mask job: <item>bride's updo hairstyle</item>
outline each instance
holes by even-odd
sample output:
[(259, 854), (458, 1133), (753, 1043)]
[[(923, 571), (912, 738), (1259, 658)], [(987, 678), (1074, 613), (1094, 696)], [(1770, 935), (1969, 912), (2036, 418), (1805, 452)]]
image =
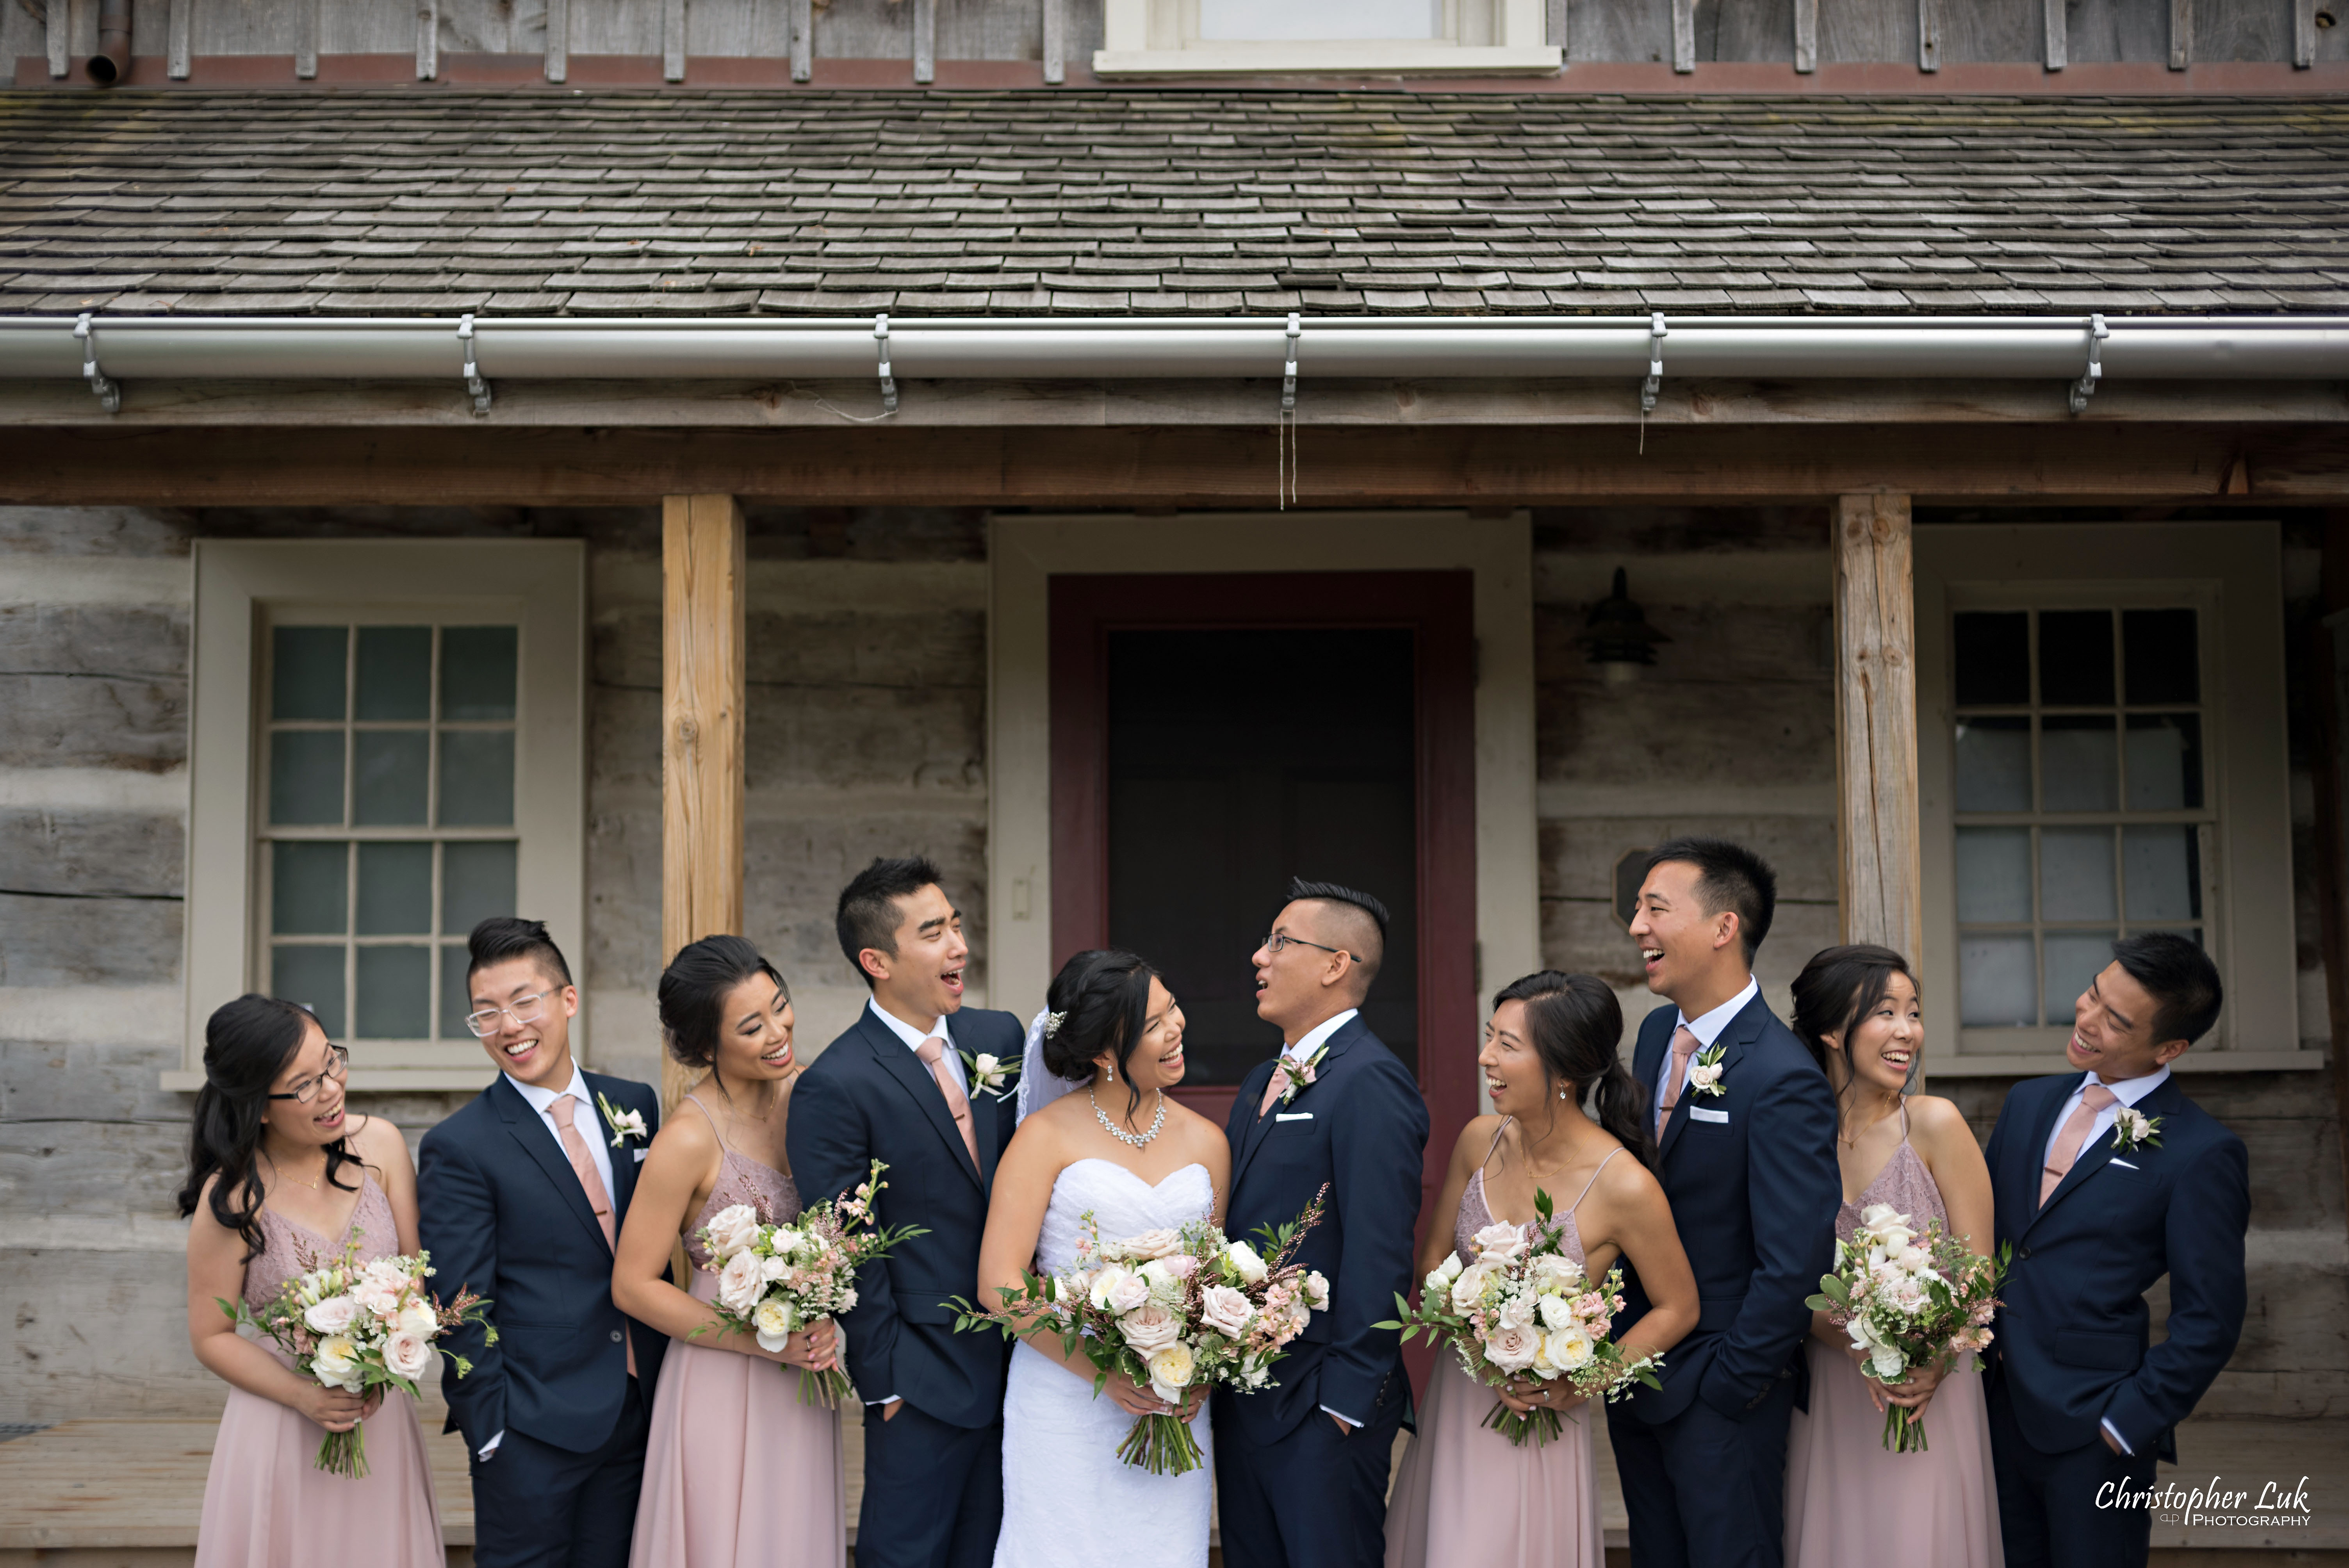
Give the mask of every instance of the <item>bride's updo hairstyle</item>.
[(782, 976), (745, 937), (716, 934), (682, 947), (661, 975), (657, 986), (657, 1007), (665, 1046), (672, 1057), (688, 1068), (707, 1070), (715, 1067), (726, 999), (737, 987), (761, 974), (773, 980), (784, 1003), (792, 997)]
[(1653, 1166), (1656, 1152), (1644, 1089), (1631, 1076), (1619, 1053), (1623, 1025), (1620, 1006), (1609, 986), (1593, 975), (1545, 970), (1516, 981), (1495, 995), (1493, 1007), (1513, 1000), (1525, 1003), (1527, 1034), (1552, 1088), (1562, 1087), (1578, 1103), (1589, 1099), (1596, 1121), (1645, 1164)]
[(1149, 987), (1157, 972), (1143, 959), (1131, 953), (1106, 949), (1081, 951), (1068, 959), (1047, 990), (1047, 1014), (1060, 1016), (1057, 1026), (1049, 1022), (1041, 1050), (1043, 1066), (1060, 1078), (1081, 1085), (1094, 1076), (1094, 1058), (1105, 1050), (1111, 1051), (1129, 1093), (1128, 1114), (1140, 1107), (1140, 1091), (1132, 1086), (1129, 1059), (1147, 1027)]
[[(197, 1093), (192, 1111), (187, 1178), (176, 1199), (180, 1217), (193, 1215), (207, 1179), (219, 1175), (208, 1202), (213, 1218), (245, 1242), (247, 1263), (262, 1251), (265, 1240), (258, 1218), (266, 1191), (256, 1166), (274, 1083), (300, 1047), (308, 1028), (319, 1026), (306, 1009), (290, 1001), (249, 993), (215, 1009), (205, 1024), (204, 1083)], [(326, 1145), (326, 1181), (336, 1186), (355, 1191), (337, 1175), (342, 1164), (358, 1162), (343, 1138)]]
[[(1854, 1078), (1848, 1049), (1850, 1031), (1886, 997), (1892, 975), (1902, 975), (1922, 994), (1905, 958), (1895, 950), (1874, 944), (1851, 944), (1826, 948), (1815, 954), (1793, 982), (1791, 1026), (1836, 1089), (1839, 1105)], [(1832, 1051), (1825, 1042), (1828, 1035), (1836, 1036), (1846, 1048)], [(1912, 1056), (1910, 1079), (1912, 1086), (1921, 1053)], [(1830, 1064), (1836, 1056), (1842, 1058), (1840, 1068)]]

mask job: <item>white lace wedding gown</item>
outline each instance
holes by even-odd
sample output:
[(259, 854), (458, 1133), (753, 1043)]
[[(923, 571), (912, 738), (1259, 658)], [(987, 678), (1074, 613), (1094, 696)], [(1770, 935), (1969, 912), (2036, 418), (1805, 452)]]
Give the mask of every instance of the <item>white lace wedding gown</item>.
[[(994, 1561), (998, 1568), (1099, 1568), (1107, 1556), (1123, 1568), (1203, 1568), (1208, 1558), (1213, 1456), (1209, 1422), (1203, 1410), (1191, 1428), (1207, 1462), (1185, 1475), (1158, 1476), (1125, 1464), (1115, 1452), (1135, 1418), (1090, 1385), (1022, 1342), (1013, 1352), (1005, 1401), (1003, 1520)], [(1039, 1265), (1049, 1274), (1071, 1268), (1083, 1216), (1090, 1210), (1104, 1243), (1158, 1228), (1173, 1228), (1211, 1213), (1215, 1196), (1206, 1167), (1193, 1162), (1154, 1186), (1110, 1161), (1086, 1158), (1065, 1168), (1056, 1180), (1039, 1240)]]

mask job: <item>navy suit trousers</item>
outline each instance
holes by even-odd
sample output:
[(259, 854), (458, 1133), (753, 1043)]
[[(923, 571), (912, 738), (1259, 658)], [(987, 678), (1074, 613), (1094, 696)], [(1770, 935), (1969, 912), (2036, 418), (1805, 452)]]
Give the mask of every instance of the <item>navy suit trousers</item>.
[(1784, 1560), (1785, 1460), (1797, 1380), (1789, 1374), (1779, 1377), (1741, 1421), (1726, 1416), (1702, 1398), (1692, 1399), (1676, 1417), (1652, 1424), (1640, 1420), (1629, 1405), (1606, 1406), (1609, 1433), (1630, 1517), (1631, 1568), (1779, 1568)]
[(1406, 1400), (1397, 1397), (1363, 1427), (1341, 1436), (1332, 1418), (1318, 1410), (1279, 1440), (1263, 1445), (1250, 1440), (1244, 1422), (1220, 1420), (1216, 1427), (1216, 1470), (1223, 1557), (1227, 1568), (1380, 1568), (1384, 1560), (1385, 1499), (1394, 1444)]
[(2149, 1559), (2150, 1508), (2098, 1506), (2100, 1492), (2109, 1501), (2121, 1492), (2144, 1493), (2156, 1480), (2156, 1456), (2148, 1450), (2131, 1457), (2114, 1452), (2102, 1439), (2059, 1454), (2042, 1451), (2024, 1436), (2002, 1379), (1993, 1379), (1987, 1390), (1993, 1463), (2006, 1568), (2143, 1568)]
[(599, 1449), (584, 1453), (560, 1449), (510, 1429), (491, 1459), (472, 1458), (471, 1468), (476, 1521), (473, 1562), (481, 1568), (626, 1568), (645, 1463), (648, 1427), (647, 1401), (637, 1378), (630, 1377), (613, 1433)]
[(858, 1568), (986, 1568), (994, 1559), (1003, 1509), (1002, 1451), (1004, 1430), (1000, 1419), (985, 1428), (964, 1428), (940, 1420), (901, 1400), (895, 1415), (885, 1419), (882, 1405), (866, 1406), (864, 1414), (865, 1480), (855, 1553)]

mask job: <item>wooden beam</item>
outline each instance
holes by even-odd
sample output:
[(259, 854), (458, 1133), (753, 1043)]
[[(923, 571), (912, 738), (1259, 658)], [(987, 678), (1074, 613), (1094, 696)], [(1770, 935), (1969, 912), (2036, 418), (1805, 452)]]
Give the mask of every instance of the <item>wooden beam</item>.
[[(704, 936), (741, 931), (743, 913), (745, 633), (745, 520), (736, 498), (724, 494), (671, 494), (664, 500), (663, 557), (664, 573), (661, 946), (664, 965), (683, 946)], [(664, 1110), (672, 1109), (694, 1076), (664, 1054), (661, 1083)]]
[(806, 82), (812, 78), (813, 54), (813, 30), (812, 0), (790, 0), (790, 72), (792, 82)]
[(1671, 0), (1671, 22), (1673, 70), (1678, 73), (1693, 73), (1696, 64), (1694, 13), (1695, 0)]
[(1942, 43), (1940, 0), (1917, 0), (1917, 12), (1920, 36), (1919, 53), (1920, 72), (1933, 73), (1940, 69)]
[(2192, 38), (2194, 25), (2194, 0), (2169, 0), (2169, 69), (2179, 72), (2188, 68), (2193, 59)]
[(415, 0), (415, 67), (417, 80), (433, 80), (438, 73), (438, 0)]
[(562, 84), (567, 80), (570, 0), (546, 0), (545, 26), (543, 67), (544, 77), (550, 84)]
[(1819, 0), (1793, 0), (1794, 49), (1794, 68), (1799, 74), (1812, 74), (1817, 69), (1818, 8)]
[(1840, 898), (1844, 941), (1879, 944), (1920, 962), (1922, 939), (1911, 511), (1907, 495), (1872, 493), (1838, 496), (1835, 512), (1835, 604)]
[(167, 77), (177, 81), (189, 78), (191, 61), (191, 15), (193, 0), (169, 0), (167, 14)]
[(314, 79), (317, 75), (320, 41), (322, 0), (295, 0), (295, 76), (299, 79)]
[(1067, 0), (1042, 0), (1041, 64), (1043, 79), (1047, 86), (1061, 86), (1065, 79)]
[(912, 0), (911, 24), (912, 29), (913, 78), (916, 85), (928, 85), (935, 78), (936, 0)]
[(2064, 70), (2068, 63), (2068, 26), (2066, 0), (2043, 0), (2044, 15), (2044, 57), (2045, 69), (2052, 72)]
[(48, 74), (53, 78), (62, 78), (69, 73), (71, 55), (71, 0), (46, 0), (44, 17), (45, 39)]
[(662, 0), (663, 77), (667, 82), (680, 82), (685, 79), (687, 68), (687, 0)]
[(2316, 0), (2292, 0), (2292, 65), (2299, 69), (2312, 69), (2315, 61), (2317, 22), (2316, 17)]
[[(2349, 511), (2334, 511), (2325, 520), (2323, 535), (2321, 619), (2311, 626), (2304, 645), (2307, 667), (2300, 686), (2306, 696), (2315, 811), (2315, 881), (2327, 998), (2331, 1056), (2330, 1067), (2337, 1126), (2349, 1129), (2349, 768), (2344, 768), (2344, 652), (2349, 650)], [(2342, 1140), (2343, 1181), (2349, 1191), (2349, 1140)]]

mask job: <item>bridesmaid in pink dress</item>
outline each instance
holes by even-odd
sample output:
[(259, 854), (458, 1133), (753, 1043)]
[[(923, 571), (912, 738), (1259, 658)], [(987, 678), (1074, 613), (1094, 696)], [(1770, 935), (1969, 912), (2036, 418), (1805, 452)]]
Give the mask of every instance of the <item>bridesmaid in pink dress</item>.
[[(1788, 1448), (1785, 1560), (1790, 1568), (2003, 1568), (1982, 1378), (1973, 1367), (1920, 1368), (1890, 1388), (1863, 1370), (1846, 1334), (1819, 1314), (1815, 1316), (1808, 1409), (1794, 1415)], [(1882, 1202), (1909, 1216), (1920, 1232), (1933, 1219), (1986, 1256), (1992, 1226), (1992, 1192), (1984, 1156), (1958, 1108), (1947, 1099), (1907, 1093), (1923, 1042), (1918, 987), (1902, 957), (1888, 948), (1863, 945), (1832, 948), (1816, 954), (1795, 982), (1793, 1026), (1819, 1059), (1837, 1094), (1840, 1112), (1838, 1155), (1847, 1195), (1837, 1218), (1838, 1237), (1849, 1238), (1866, 1208)], [(1926, 1450), (1898, 1455), (1882, 1447), (1886, 1400), (1930, 1412)]]
[[(631, 1568), (706, 1568), (713, 1563), (756, 1563), (770, 1568), (837, 1568), (846, 1556), (840, 1422), (837, 1411), (799, 1402), (800, 1369), (834, 1366), (838, 1335), (828, 1322), (794, 1334), (781, 1353), (761, 1351), (755, 1337), (729, 1331), (709, 1306), (718, 1283), (698, 1233), (712, 1216), (735, 1203), (753, 1207), (763, 1223), (783, 1223), (801, 1212), (801, 1197), (783, 1164), (792, 1083), (798, 1070), (792, 1049), (793, 1009), (779, 975), (745, 939), (720, 934), (684, 947), (659, 981), (657, 1001), (666, 1043), (675, 1058), (707, 1074), (651, 1142), (617, 1247), (612, 1295), (622, 1311), (672, 1336), (655, 1397), (630, 1557)], [(680, 1237), (694, 1270), (686, 1291), (663, 1278)]]
[[(190, 1340), (199, 1360), (231, 1386), (208, 1472), (195, 1559), (198, 1568), (296, 1568), (326, 1561), (364, 1568), (439, 1568), (446, 1561), (423, 1436), (412, 1398), (378, 1388), (364, 1398), (317, 1385), (272, 1345), (240, 1336), (215, 1300), (241, 1298), (257, 1309), (275, 1298), (284, 1282), (357, 1241), (360, 1261), (418, 1250), (415, 1179), (405, 1140), (390, 1122), (346, 1111), (347, 1052), (330, 1045), (316, 1018), (296, 1004), (250, 995), (220, 1007), (206, 1023), (205, 1083), (194, 1105), (189, 1178), (177, 1201), (191, 1223), (187, 1251)], [(367, 1475), (353, 1480), (315, 1468), (324, 1437), (364, 1422)]]
[[(1619, 1260), (1638, 1270), (1654, 1305), (1619, 1336), (1633, 1351), (1668, 1352), (1698, 1321), (1696, 1287), (1661, 1189), (1645, 1163), (1653, 1154), (1644, 1095), (1618, 1056), (1623, 1020), (1612, 992), (1595, 977), (1545, 970), (1499, 992), (1480, 1056), (1495, 1114), (1475, 1118), (1461, 1132), (1434, 1214), (1454, 1216), (1451, 1227), (1433, 1226), (1416, 1263), (1423, 1276), (1454, 1252), (1473, 1262), (1477, 1233), (1498, 1223), (1532, 1233), (1537, 1191), (1552, 1194), (1562, 1248), (1599, 1281)], [(1566, 1383), (1523, 1379), (1500, 1399), (1520, 1412), (1545, 1407), (1562, 1413), (1562, 1435), (1544, 1445), (1517, 1447), (1483, 1424), (1496, 1400), (1448, 1347), (1439, 1352), (1389, 1507), (1385, 1568), (1605, 1568), (1592, 1425), (1602, 1418)]]

